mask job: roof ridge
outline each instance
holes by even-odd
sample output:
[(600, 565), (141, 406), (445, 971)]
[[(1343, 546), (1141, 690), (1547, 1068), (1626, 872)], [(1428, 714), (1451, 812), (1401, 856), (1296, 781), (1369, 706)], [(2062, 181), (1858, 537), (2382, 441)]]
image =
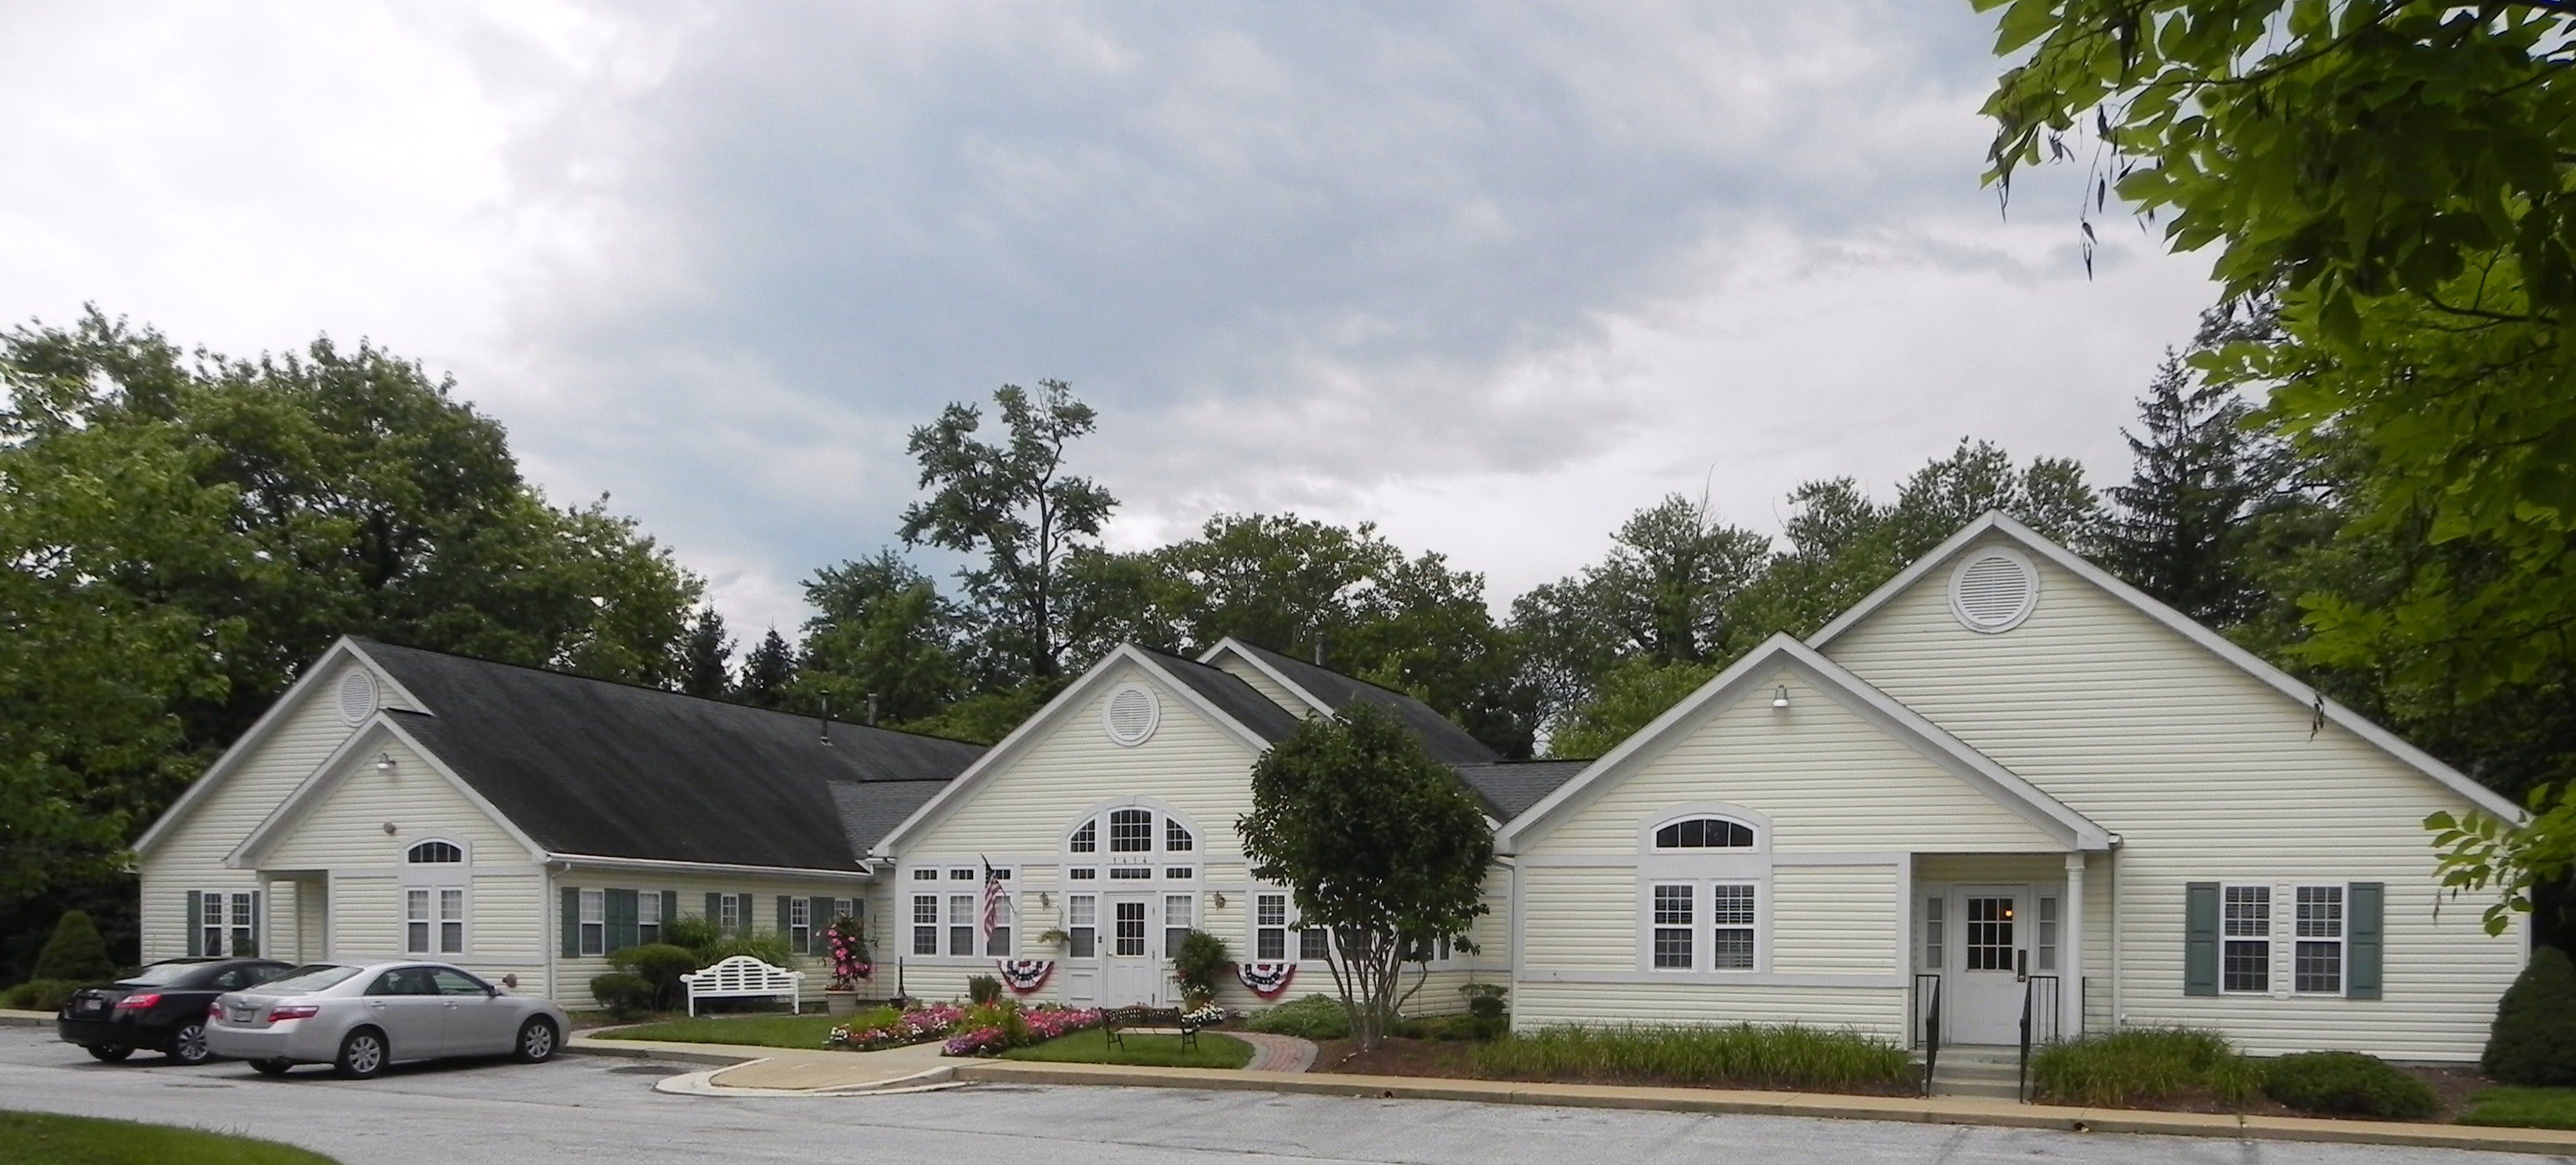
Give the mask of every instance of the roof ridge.
[[(824, 717), (703, 696), (639, 683), (583, 674), (447, 651), (423, 648), (355, 635), (345, 636), (363, 650), (386, 648), (531, 673), (553, 678), (572, 680), (755, 713), (818, 721)], [(979, 748), (990, 747), (974, 742), (903, 729), (890, 728), (854, 721), (831, 719), (832, 724), (892, 735)]]

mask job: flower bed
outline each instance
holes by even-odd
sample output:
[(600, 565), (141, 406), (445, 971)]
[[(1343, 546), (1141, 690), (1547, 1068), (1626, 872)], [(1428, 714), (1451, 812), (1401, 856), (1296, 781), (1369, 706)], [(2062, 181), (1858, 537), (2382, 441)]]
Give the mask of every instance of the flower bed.
[(863, 1027), (849, 1025), (833, 1028), (825, 1042), (825, 1047), (843, 1050), (870, 1051), (925, 1042), (948, 1035), (957, 1028), (966, 1015), (966, 1009), (953, 1004), (938, 1004), (903, 1012), (890, 1022)]
[(992, 1056), (1013, 1048), (1035, 1045), (1071, 1033), (1101, 1026), (1103, 1012), (1093, 1009), (1068, 1009), (1053, 1005), (1022, 1009), (1015, 1003), (1007, 1001), (977, 1008), (972, 1016), (960, 1024), (963, 1029), (949, 1039), (943, 1048), (943, 1056)]

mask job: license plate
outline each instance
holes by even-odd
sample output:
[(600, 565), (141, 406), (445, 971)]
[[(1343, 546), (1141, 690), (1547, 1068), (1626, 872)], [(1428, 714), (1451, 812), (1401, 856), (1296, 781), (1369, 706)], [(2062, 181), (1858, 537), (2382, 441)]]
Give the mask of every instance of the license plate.
[(253, 1022), (257, 1013), (255, 1008), (237, 1007), (232, 1010), (232, 1019), (237, 1023), (247, 1024)]
[(93, 1014), (107, 1009), (104, 1002), (94, 998), (80, 1000), (75, 1007), (76, 1012), (86, 1014)]

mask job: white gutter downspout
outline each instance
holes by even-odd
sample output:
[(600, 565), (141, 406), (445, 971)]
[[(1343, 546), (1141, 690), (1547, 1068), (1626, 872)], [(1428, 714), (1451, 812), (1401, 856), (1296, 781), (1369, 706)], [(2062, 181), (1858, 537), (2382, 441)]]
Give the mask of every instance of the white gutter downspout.
[(2124, 1002), (2125, 986), (2125, 966), (2122, 960), (2123, 944), (2120, 896), (2121, 883), (2118, 874), (2118, 857), (2123, 847), (2123, 837), (2117, 833), (2111, 833), (2106, 854), (2107, 901), (2110, 929), (2110, 989), (2111, 1001), (2110, 1029), (2115, 1032), (2125, 1029), (2127, 1019)]

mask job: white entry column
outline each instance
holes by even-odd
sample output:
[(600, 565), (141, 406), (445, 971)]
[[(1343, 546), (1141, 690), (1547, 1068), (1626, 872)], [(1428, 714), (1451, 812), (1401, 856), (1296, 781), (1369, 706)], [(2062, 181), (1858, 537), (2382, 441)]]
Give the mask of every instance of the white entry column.
[(2062, 1039), (2082, 1035), (2086, 957), (2084, 907), (2085, 899), (2085, 855), (2081, 850), (2065, 855), (2064, 928), (2059, 995), (2060, 1017), (2058, 1030)]

